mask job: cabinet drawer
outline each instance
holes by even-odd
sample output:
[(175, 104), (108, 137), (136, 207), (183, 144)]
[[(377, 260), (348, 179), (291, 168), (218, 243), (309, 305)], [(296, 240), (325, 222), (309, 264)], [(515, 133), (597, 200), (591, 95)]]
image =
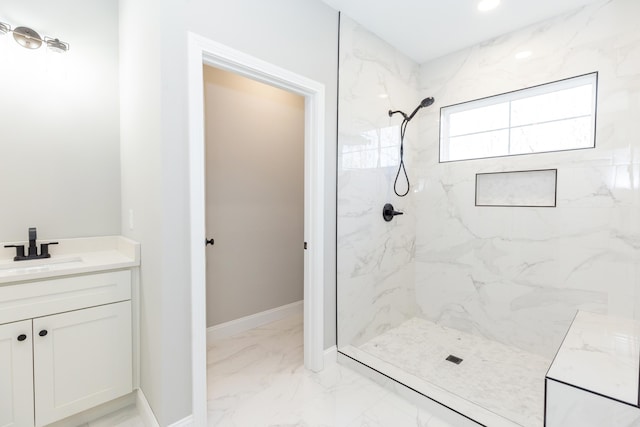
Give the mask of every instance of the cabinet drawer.
[(0, 324), (74, 310), (92, 306), (127, 300), (131, 299), (131, 272), (126, 270), (84, 275), (5, 286), (0, 287)]

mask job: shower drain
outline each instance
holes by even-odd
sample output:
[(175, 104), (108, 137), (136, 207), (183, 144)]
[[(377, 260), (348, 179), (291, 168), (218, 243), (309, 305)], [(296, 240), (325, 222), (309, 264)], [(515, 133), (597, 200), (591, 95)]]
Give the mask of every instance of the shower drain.
[(463, 361), (463, 359), (455, 356), (454, 355), (450, 355), (444, 360), (446, 360), (453, 363), (458, 365), (459, 364)]

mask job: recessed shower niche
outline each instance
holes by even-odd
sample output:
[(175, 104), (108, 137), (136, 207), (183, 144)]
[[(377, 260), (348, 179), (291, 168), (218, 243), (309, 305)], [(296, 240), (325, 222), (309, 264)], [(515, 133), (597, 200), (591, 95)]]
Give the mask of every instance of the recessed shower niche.
[(548, 170), (518, 171), (483, 173), (476, 174), (475, 201), (476, 206), (530, 207), (556, 207), (557, 169), (546, 169)]
[[(628, 16), (640, 14), (640, 4), (618, 0), (584, 8), (485, 43), (419, 65), (345, 15), (341, 14), (338, 130), (337, 267), (337, 333), (340, 361), (391, 378), (400, 389), (412, 390), (440, 404), (458, 418), (451, 425), (543, 427), (544, 421), (544, 384), (546, 372), (578, 310), (630, 318), (640, 311), (637, 295), (639, 251), (628, 239), (640, 239), (640, 233), (635, 220), (640, 214), (638, 163), (627, 139), (620, 137), (628, 128), (640, 132), (636, 108), (624, 113), (610, 100), (640, 97), (640, 90), (603, 70), (623, 68), (629, 59), (605, 54), (612, 42), (627, 46), (640, 44), (640, 36)], [(459, 161), (439, 162), (440, 108), (598, 71), (598, 112), (595, 148)], [(419, 112), (406, 129), (403, 150), (411, 191), (399, 198), (393, 190), (400, 159), (400, 119), (387, 113), (408, 108), (431, 96), (435, 103)], [(526, 67), (512, 58), (524, 42), (545, 46)], [(404, 214), (387, 223), (381, 218), (381, 207), (388, 203)], [(640, 62), (640, 51), (633, 51), (634, 61)], [(610, 26), (612, 16), (619, 24)]]

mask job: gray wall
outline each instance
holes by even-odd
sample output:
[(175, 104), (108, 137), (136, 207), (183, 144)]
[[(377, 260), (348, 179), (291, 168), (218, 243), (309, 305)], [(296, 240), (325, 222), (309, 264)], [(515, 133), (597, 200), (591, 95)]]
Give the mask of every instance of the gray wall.
[(206, 220), (207, 236), (215, 238), (215, 246), (207, 246), (207, 327), (303, 300), (304, 263), (302, 243), (304, 239), (304, 97), (213, 67), (204, 66), (206, 139)]
[[(279, 0), (266, 3), (259, 0), (245, 0), (232, 2), (196, 0), (187, 3), (176, 0), (120, 0), (121, 69), (122, 83), (121, 97), (122, 203), (123, 233), (142, 242), (141, 291), (141, 380), (143, 390), (161, 425), (168, 425), (191, 414), (191, 346), (190, 277), (188, 259), (188, 157), (186, 31), (194, 32), (325, 84), (327, 98), (326, 121), (326, 211), (330, 213), (326, 221), (325, 312), (325, 347), (335, 344), (335, 219), (331, 213), (335, 211), (335, 161), (337, 58), (337, 13), (317, 0)], [(129, 229), (127, 221), (130, 209), (134, 214), (134, 230)]]
[[(141, 285), (141, 387), (161, 426), (170, 425), (191, 413), (191, 356), (188, 253), (188, 207), (185, 78), (175, 77), (186, 65), (180, 6), (170, 1), (163, 2), (120, 0), (121, 111), (122, 183), (122, 233), (142, 243)], [(128, 217), (133, 212), (134, 228), (129, 227)]]
[[(40, 239), (120, 234), (119, 110), (118, 97), (118, 4), (108, 0), (97, 0), (89, 3), (78, 0), (66, 0), (62, 2), (3, 0), (0, 6), (0, 20), (14, 27), (24, 25), (31, 27), (42, 35), (57, 37), (71, 45), (70, 52), (56, 58), (43, 47), (30, 52), (16, 44), (11, 35), (0, 38), (0, 94), (0, 198), (3, 208), (0, 224), (0, 241), (27, 240), (27, 227), (37, 226)], [(61, 60), (59, 66), (52, 63), (55, 58)]]
[(326, 91), (326, 118), (325, 184), (326, 192), (325, 205), (327, 214), (325, 228), (325, 348), (335, 345), (335, 228), (335, 179), (336, 137), (338, 13), (318, 0), (278, 0), (267, 2), (256, 0), (240, 0), (235, 2), (194, 0), (189, 3), (187, 21), (188, 30), (324, 84)]

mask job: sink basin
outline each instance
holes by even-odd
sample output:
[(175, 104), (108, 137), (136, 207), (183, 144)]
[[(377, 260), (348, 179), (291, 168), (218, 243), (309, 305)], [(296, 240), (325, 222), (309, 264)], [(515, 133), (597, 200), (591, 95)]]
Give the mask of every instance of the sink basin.
[(82, 265), (82, 257), (67, 257), (65, 258), (53, 258), (39, 259), (24, 261), (13, 261), (5, 263), (0, 263), (0, 276), (6, 276), (16, 274), (33, 273), (47, 271), (52, 271), (76, 267)]

